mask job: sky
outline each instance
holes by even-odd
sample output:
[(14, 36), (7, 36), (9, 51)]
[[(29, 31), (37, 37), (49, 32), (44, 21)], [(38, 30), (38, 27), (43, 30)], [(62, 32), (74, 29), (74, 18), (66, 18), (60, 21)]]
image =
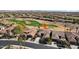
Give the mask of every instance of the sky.
[(79, 0), (0, 0), (0, 10), (44, 10), (57, 11), (79, 11)]

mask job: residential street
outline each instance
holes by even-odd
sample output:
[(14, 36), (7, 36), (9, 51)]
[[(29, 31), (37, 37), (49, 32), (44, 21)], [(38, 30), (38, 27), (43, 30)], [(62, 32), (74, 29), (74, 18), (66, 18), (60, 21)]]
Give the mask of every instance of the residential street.
[[(46, 46), (39, 44), (37, 44), (29, 42), (22, 42), (22, 45), (25, 46), (30, 47), (36, 49), (57, 49), (54, 47)], [(10, 44), (15, 45), (19, 45), (20, 43), (16, 41), (12, 40), (0, 40), (0, 48), (2, 48), (2, 47), (7, 45)]]

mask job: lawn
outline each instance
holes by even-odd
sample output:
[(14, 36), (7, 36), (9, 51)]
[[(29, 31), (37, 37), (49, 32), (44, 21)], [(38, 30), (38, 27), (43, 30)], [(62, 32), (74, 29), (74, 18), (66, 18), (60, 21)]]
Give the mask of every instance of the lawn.
[[(35, 20), (26, 20), (28, 21), (22, 20), (12, 19), (11, 21), (16, 23), (17, 24), (23, 25), (24, 26), (28, 26), (26, 25), (31, 26), (33, 26), (38, 27), (42, 25), (43, 24)], [(58, 27), (56, 25), (52, 24), (48, 24), (48, 27), (51, 28)], [(29, 22), (29, 24), (27, 23), (25, 22)]]
[[(26, 25), (33, 26), (38, 26), (38, 27), (42, 25), (43, 24), (39, 22), (34, 20), (30, 20), (32, 21), (28, 21), (31, 23)], [(52, 24), (48, 24), (48, 27), (51, 28), (58, 27), (56, 25)]]
[(52, 24), (48, 24), (48, 27), (51, 28), (57, 27), (57, 25)]
[(41, 23), (38, 23), (40, 22), (33, 20), (28, 21), (31, 23), (26, 25), (33, 26), (38, 26), (36, 27), (41, 26)]
[(23, 20), (11, 19), (11, 22), (13, 22), (17, 24), (23, 25), (27, 25), (26, 24), (25, 20)]

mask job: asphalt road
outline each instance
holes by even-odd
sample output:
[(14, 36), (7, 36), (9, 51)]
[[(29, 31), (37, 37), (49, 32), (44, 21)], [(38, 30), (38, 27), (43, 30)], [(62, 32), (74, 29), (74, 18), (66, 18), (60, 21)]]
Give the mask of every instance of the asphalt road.
[[(57, 49), (54, 47), (46, 46), (39, 44), (37, 44), (29, 42), (22, 42), (22, 46), (26, 46), (34, 49)], [(11, 40), (0, 40), (0, 49), (4, 46), (9, 45), (7, 44), (19, 45), (21, 44), (17, 41)]]

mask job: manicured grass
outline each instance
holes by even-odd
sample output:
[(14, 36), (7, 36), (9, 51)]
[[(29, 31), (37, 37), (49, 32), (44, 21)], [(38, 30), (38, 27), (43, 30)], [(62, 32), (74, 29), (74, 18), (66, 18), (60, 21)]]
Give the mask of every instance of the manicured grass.
[[(41, 26), (42, 24), (37, 21), (33, 20), (29, 21), (32, 23), (26, 25), (33, 26)], [(52, 24), (48, 24), (48, 27), (51, 28), (58, 27), (56, 25)]]
[(23, 20), (11, 19), (11, 22), (15, 22), (17, 24), (24, 25), (25, 24), (26, 26), (26, 22)]
[(42, 24), (38, 22), (39, 21), (32, 20), (28, 21), (31, 23), (30, 24), (26, 24), (26, 22), (27, 21), (23, 20), (11, 19), (11, 21), (16, 23), (17, 24), (25, 25), (23, 24), (27, 25), (32, 26), (40, 26)]
[(48, 24), (48, 27), (51, 28), (58, 27), (56, 25), (52, 24)]
[[(16, 23), (17, 24), (23, 25), (24, 26), (28, 26), (26, 25), (31, 26), (33, 26), (38, 27), (42, 25), (40, 22), (33, 20), (28, 20), (26, 21), (31, 23), (27, 24), (25, 20), (20, 20), (12, 19), (11, 21)], [(52, 24), (48, 24), (48, 27), (51, 28), (58, 27), (56, 25)]]
[(26, 25), (33, 26), (40, 26), (42, 24), (37, 21), (33, 20), (32, 20), (28, 22), (30, 22), (31, 23)]
[(53, 18), (50, 16), (42, 16), (45, 18)]
[(74, 19), (79, 19), (79, 17), (70, 16), (66, 16), (66, 18), (70, 18), (71, 20)]

